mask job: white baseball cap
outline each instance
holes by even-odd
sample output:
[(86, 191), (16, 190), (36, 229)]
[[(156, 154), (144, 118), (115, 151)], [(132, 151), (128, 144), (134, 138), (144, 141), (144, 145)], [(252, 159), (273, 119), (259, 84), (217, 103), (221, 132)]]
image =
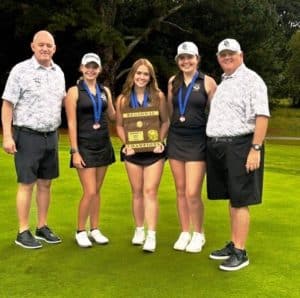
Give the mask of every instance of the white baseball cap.
[(193, 55), (195, 56), (199, 56), (198, 48), (194, 43), (189, 41), (185, 41), (178, 46), (177, 51), (177, 55), (175, 57), (175, 61), (177, 61), (177, 59), (180, 55), (185, 54)]
[(82, 58), (81, 63), (83, 65), (87, 65), (87, 64), (92, 62), (96, 63), (100, 68), (101, 66), (101, 62), (100, 58), (97, 54), (93, 53), (89, 53), (85, 54)]
[(218, 50), (217, 55), (218, 55), (223, 51), (227, 50), (228, 51), (237, 52), (241, 52), (241, 48), (239, 42), (237, 40), (228, 38), (221, 41), (218, 46)]

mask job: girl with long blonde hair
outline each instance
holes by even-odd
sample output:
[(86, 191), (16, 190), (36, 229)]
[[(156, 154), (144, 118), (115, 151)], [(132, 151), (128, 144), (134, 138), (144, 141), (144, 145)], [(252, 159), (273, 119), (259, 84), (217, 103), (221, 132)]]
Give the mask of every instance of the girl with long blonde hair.
[[(167, 133), (169, 124), (166, 98), (159, 88), (152, 64), (146, 59), (138, 59), (134, 63), (129, 72), (121, 94), (118, 97), (116, 107), (116, 127), (118, 135), (124, 145), (121, 149), (121, 160), (124, 161), (132, 192), (132, 203), (133, 215), (136, 227), (132, 241), (132, 245), (143, 245), (143, 250), (151, 252), (155, 251), (156, 245), (156, 228), (158, 216), (158, 201), (157, 194), (163, 170), (165, 158), (165, 148), (163, 142)], [(126, 138), (123, 117), (123, 113), (125, 109), (135, 109), (140, 107), (156, 107), (159, 112), (159, 119), (160, 123), (159, 136), (160, 143), (150, 152), (137, 152), (128, 144), (126, 144)], [(145, 236), (144, 225), (146, 225), (148, 230)], [(145, 120), (141, 117), (141, 121)]]

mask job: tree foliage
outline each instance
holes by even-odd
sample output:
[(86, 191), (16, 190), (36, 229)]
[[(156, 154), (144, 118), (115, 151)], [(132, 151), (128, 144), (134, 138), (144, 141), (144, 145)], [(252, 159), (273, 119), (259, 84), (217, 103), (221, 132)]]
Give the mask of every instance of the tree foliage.
[(279, 21), (287, 38), (290, 38), (293, 33), (297, 30), (300, 29), (300, 4), (299, 0), (273, 0), (274, 4), (279, 17)]
[(178, 44), (185, 40), (192, 40), (198, 45), (202, 57), (201, 66), (203, 70), (218, 79), (221, 71), (216, 61), (215, 53), (219, 41), (227, 37), (235, 38), (239, 40), (245, 53), (246, 64), (257, 71), (266, 80), (271, 96), (283, 94), (282, 82), (292, 73), (284, 68), (291, 56), (286, 43), (299, 24), (299, 0), (273, 0), (148, 0), (42, 0), (31, 1), (27, 0), (2, 0), (0, 6), (0, 32), (6, 41), (0, 51), (0, 61), (3, 71), (0, 78), (0, 83), (3, 87), (10, 67), (31, 54), (29, 44), (33, 35), (37, 30), (46, 29), (52, 32), (55, 36), (58, 48), (55, 59), (65, 71), (68, 86), (74, 84), (79, 74), (77, 71), (82, 54), (93, 51), (100, 55), (103, 63), (103, 77), (116, 95), (119, 91), (128, 69), (136, 58), (147, 57), (155, 66), (161, 87), (165, 91), (168, 77), (176, 71), (174, 58)]
[(293, 100), (293, 105), (296, 107), (300, 107), (300, 30), (297, 30), (292, 36), (289, 42), (289, 46), (291, 54), (289, 59), (288, 59), (286, 71), (287, 84), (288, 94)]

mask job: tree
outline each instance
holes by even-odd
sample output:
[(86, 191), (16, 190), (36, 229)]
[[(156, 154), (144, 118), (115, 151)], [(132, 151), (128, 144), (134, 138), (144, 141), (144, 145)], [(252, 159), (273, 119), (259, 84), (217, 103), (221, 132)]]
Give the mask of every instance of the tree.
[(192, 0), (84, 0), (38, 0), (34, 1), (26, 0), (2, 0), (0, 5), (1, 25), (0, 30), (3, 36), (8, 36), (10, 43), (4, 50), (0, 48), (0, 54), (5, 56), (0, 62), (2, 69), (9, 70), (11, 66), (30, 54), (29, 42), (34, 32), (41, 29), (47, 29), (54, 33), (58, 48), (54, 59), (62, 66), (66, 74), (67, 85), (74, 84), (79, 74), (73, 70), (78, 69), (80, 59), (83, 54), (90, 51), (95, 51), (101, 56), (104, 69), (104, 76), (113, 92), (118, 93), (127, 70), (134, 60), (142, 56), (149, 58), (156, 68), (162, 89), (166, 89), (166, 83), (169, 77), (177, 68), (174, 62), (174, 58), (178, 44), (185, 40), (192, 40), (198, 45), (202, 59), (201, 66), (204, 71), (218, 79), (221, 71), (217, 63), (215, 55), (218, 42), (224, 38), (231, 37), (239, 40), (245, 53), (246, 63), (260, 73), (267, 82), (271, 94), (275, 93), (278, 80), (277, 76), (281, 71), (286, 58), (282, 53), (286, 52), (279, 15), (276, 10), (275, 2), (284, 2), (284, 0)]
[(113, 90), (117, 79), (121, 77), (124, 72), (120, 67), (122, 63), (137, 47), (143, 40), (147, 40), (152, 32), (158, 29), (161, 23), (181, 8), (183, 4), (182, 1), (153, 1), (145, 2), (140, 0), (130, 1), (105, 0), (97, 1), (78, 1), (72, 1), (65, 11), (56, 11), (51, 18), (49, 29), (53, 31), (69, 31), (76, 32), (75, 35), (79, 42), (85, 41), (90, 42), (103, 59), (104, 63), (103, 71), (106, 82)]
[(287, 83), (288, 95), (292, 98), (293, 102), (293, 106), (298, 107), (300, 107), (300, 30), (297, 30), (292, 36), (289, 42), (289, 46), (291, 54), (291, 55), (287, 63), (286, 75)]
[(277, 13), (278, 13), (280, 25), (282, 26), (284, 31), (287, 38), (290, 38), (293, 33), (299, 29), (300, 29), (300, 4), (299, 0), (273, 0), (272, 2), (274, 3)]
[(279, 22), (279, 17), (275, 9), (274, 5), (267, 0), (225, 0), (221, 1), (206, 1), (190, 2), (181, 9), (180, 13), (170, 17), (170, 21), (173, 21), (182, 26), (191, 30), (192, 34), (188, 33), (180, 33), (186, 38), (192, 38), (200, 47), (200, 51), (203, 58), (202, 66), (218, 80), (221, 71), (216, 62), (215, 54), (218, 43), (223, 39), (229, 37), (237, 39), (240, 43), (245, 54), (245, 61), (247, 65), (257, 71), (264, 79), (268, 85), (270, 96), (274, 95), (276, 90), (275, 87), (278, 80), (277, 76), (282, 71), (284, 62), (279, 54), (285, 46), (283, 39), (283, 32)]

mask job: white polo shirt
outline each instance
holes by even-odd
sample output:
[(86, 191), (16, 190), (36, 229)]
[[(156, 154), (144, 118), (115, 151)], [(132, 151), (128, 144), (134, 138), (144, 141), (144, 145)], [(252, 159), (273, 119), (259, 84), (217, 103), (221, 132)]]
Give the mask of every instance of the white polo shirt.
[(222, 82), (219, 84), (211, 102), (209, 115), (206, 130), (207, 136), (212, 137), (238, 136), (253, 133), (255, 128), (255, 120), (257, 115), (263, 115), (269, 117), (270, 115), (268, 101), (267, 87), (262, 79), (259, 75), (242, 64), (236, 70), (233, 74), (226, 76), (228, 75), (223, 74)]
[(47, 68), (39, 64), (35, 57), (33, 57), (15, 65), (12, 69), (9, 75), (2, 98), (10, 102), (14, 105), (13, 112), (13, 125), (26, 127), (41, 132), (47, 132), (56, 130), (61, 123), (61, 112), (62, 102), (65, 95), (65, 80), (63, 72), (59, 66), (52, 62), (50, 67)]

